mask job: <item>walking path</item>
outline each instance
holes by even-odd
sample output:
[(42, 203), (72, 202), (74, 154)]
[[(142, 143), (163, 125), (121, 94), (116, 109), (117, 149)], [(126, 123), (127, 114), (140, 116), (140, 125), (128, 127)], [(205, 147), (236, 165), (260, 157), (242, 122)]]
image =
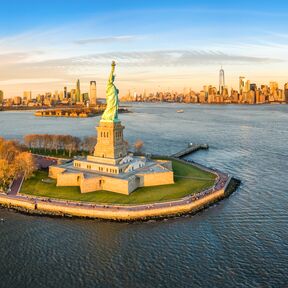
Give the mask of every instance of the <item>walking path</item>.
[(8, 193), (8, 195), (17, 195), (20, 190), (21, 187), (24, 179), (23, 180), (23, 176), (21, 177), (20, 177), (14, 180), (12, 184)]
[(39, 169), (47, 169), (49, 166), (57, 164), (58, 160), (57, 158), (47, 156), (43, 156), (35, 154), (32, 155), (35, 157), (38, 168)]
[[(58, 160), (56, 158), (45, 156), (38, 155), (34, 154), (34, 158), (35, 158), (38, 169), (46, 169), (51, 165), (52, 165), (56, 164)], [(24, 179), (23, 177), (19, 177), (15, 179), (14, 180), (7, 194), (10, 196), (17, 195), (20, 191)]]

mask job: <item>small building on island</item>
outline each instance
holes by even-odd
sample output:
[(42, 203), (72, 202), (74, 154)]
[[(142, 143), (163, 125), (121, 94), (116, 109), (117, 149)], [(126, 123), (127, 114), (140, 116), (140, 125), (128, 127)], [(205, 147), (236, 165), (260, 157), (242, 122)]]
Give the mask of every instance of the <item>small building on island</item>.
[(107, 107), (103, 114), (97, 129), (97, 143), (95, 147), (94, 154), (86, 157), (78, 157), (71, 162), (59, 165), (54, 165), (49, 167), (49, 177), (56, 179), (58, 186), (79, 186), (81, 193), (85, 193), (104, 190), (128, 195), (139, 187), (162, 185), (174, 183), (174, 176), (172, 168), (172, 162), (168, 160), (156, 160), (141, 156), (136, 156), (131, 153), (127, 153), (123, 133), (124, 127), (118, 117), (118, 90), (114, 84), (114, 78), (115, 62), (112, 62), (112, 70), (107, 84), (106, 95)]

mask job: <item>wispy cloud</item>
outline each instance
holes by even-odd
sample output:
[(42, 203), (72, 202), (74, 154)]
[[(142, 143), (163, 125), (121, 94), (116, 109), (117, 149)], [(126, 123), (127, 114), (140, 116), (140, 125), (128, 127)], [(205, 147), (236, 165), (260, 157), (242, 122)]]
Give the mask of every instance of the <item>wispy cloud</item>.
[[(29, 83), (33, 84), (66, 81), (62, 79), (90, 77), (97, 74), (97, 79), (101, 78), (101, 73), (99, 67), (109, 67), (112, 60), (116, 60), (121, 68), (126, 71), (123, 75), (124, 76), (126, 72), (132, 74), (138, 71), (142, 71), (147, 70), (155, 76), (158, 72), (158, 67), (167, 67), (167, 69), (174, 69), (176, 74), (182, 77), (184, 73), (179, 71), (179, 67), (187, 68), (203, 67), (206, 65), (234, 65), (238, 66), (244, 64), (257, 65), (274, 63), (278, 63), (283, 60), (275, 58), (249, 56), (234, 54), (230, 54), (215, 50), (159, 50), (155, 51), (141, 51), (101, 53), (75, 57), (59, 58), (51, 60), (41, 60), (33, 58), (29, 62), (29, 54), (23, 53), (18, 53), (6, 55), (0, 55), (2, 69), (0, 69), (0, 85), (8, 85)], [(3, 61), (6, 62), (3, 66)]]
[(31, 60), (31, 57), (33, 57), (36, 55), (40, 55), (43, 53), (40, 51), (33, 51), (29, 52), (18, 52), (6, 53), (0, 54), (0, 66), (11, 64), (20, 63)]
[(132, 41), (137, 39), (139, 37), (132, 35), (123, 35), (121, 36), (117, 36), (99, 37), (91, 38), (78, 40), (74, 41), (75, 44), (84, 45), (88, 44), (101, 43), (105, 43), (122, 42), (127, 42)]
[(20, 78), (22, 79), (12, 79), (0, 81), (0, 85), (4, 85), (2, 86), (9, 85), (27, 84), (40, 84), (45, 83), (60, 82), (64, 81), (63, 79), (53, 78), (36, 78), (26, 79)]
[[(118, 62), (121, 68), (132, 73), (140, 70), (147, 69), (151, 71), (157, 72), (158, 67), (166, 67), (170, 69), (176, 68), (179, 74), (179, 67), (203, 67), (206, 65), (234, 65), (238, 66), (243, 64), (256, 65), (279, 63), (282, 60), (275, 58), (249, 56), (233, 54), (229, 54), (216, 50), (158, 50), (156, 51), (141, 51), (101, 53), (75, 57), (60, 58), (49, 60), (41, 60), (33, 58), (29, 59), (30, 55), (25, 53), (18, 53), (6, 55), (0, 55), (0, 78), (2, 78), (0, 84), (5, 85), (12, 84), (15, 78), (20, 79), (25, 78), (22, 83), (26, 82), (33, 83), (26, 80), (36, 78), (37, 83), (45, 83), (50, 81), (55, 83), (55, 79), (63, 79), (73, 77), (85, 77), (99, 72), (99, 67), (109, 67), (112, 60)], [(41, 74), (44, 80), (38, 79)], [(10, 78), (13, 81), (10, 83)]]
[(236, 64), (255, 63), (259, 64), (263, 63), (275, 63), (283, 60), (280, 59), (264, 57), (248, 56), (243, 55), (227, 54), (220, 51), (216, 51), (210, 50), (211, 51), (197, 50), (158, 50), (156, 51), (143, 51), (100, 53), (89, 55), (82, 57), (75, 57), (54, 61), (54, 60), (43, 62), (42, 65), (49, 64), (74, 66), (89, 65), (106, 65), (113, 59), (121, 63), (126, 66), (132, 66), (136, 65), (147, 66), (181, 66), (194, 65), (217, 64), (221, 63), (224, 64)]

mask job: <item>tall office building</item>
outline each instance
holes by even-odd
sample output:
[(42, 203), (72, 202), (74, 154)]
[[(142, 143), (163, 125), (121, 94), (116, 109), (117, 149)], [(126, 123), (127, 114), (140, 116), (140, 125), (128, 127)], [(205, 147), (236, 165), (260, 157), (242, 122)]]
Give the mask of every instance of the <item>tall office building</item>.
[(52, 99), (55, 100), (59, 100), (59, 94), (58, 90), (55, 90), (54, 94), (52, 95)]
[(257, 88), (257, 85), (255, 83), (251, 83), (253, 84), (250, 84), (250, 90), (252, 90), (252, 91), (256, 92)]
[(250, 90), (250, 80), (246, 80), (244, 88), (244, 91), (242, 92), (248, 93)]
[(67, 99), (68, 97), (67, 88), (65, 85), (64, 90), (64, 96), (63, 94), (64, 99)]
[(71, 89), (71, 90), (70, 94), (71, 100), (74, 104), (76, 101), (76, 89)]
[(278, 98), (279, 95), (278, 94), (279, 91), (278, 90), (278, 83), (274, 81), (271, 81), (269, 87), (270, 85), (270, 90), (269, 101), (271, 102), (280, 100)]
[(62, 101), (63, 101), (64, 97), (64, 92), (61, 90), (60, 89), (59, 96), (59, 100)]
[(88, 103), (89, 99), (89, 93), (82, 93), (81, 98), (82, 96), (82, 100), (84, 103)]
[(21, 105), (22, 101), (22, 98), (19, 96), (14, 96), (13, 99), (13, 104), (16, 105)]
[(32, 98), (32, 92), (30, 91), (24, 91), (23, 94), (23, 98), (27, 100), (25, 101), (30, 101)]
[(219, 72), (219, 94), (222, 95), (223, 95), (225, 84), (225, 76), (223, 68), (222, 70), (222, 65), (221, 68)]
[(285, 100), (288, 104), (288, 84), (287, 82), (284, 86), (284, 90)]
[(270, 97), (271, 95), (273, 99), (277, 101), (278, 99), (278, 83), (274, 81), (271, 81), (270, 84)]
[(0, 104), (2, 104), (4, 99), (4, 93), (1, 89), (0, 91)]
[(270, 93), (273, 94), (278, 90), (278, 83), (274, 81), (271, 81), (270, 84)]
[(97, 104), (97, 90), (96, 81), (90, 81), (90, 104), (95, 105)]
[(80, 81), (78, 78), (76, 85), (76, 103), (78, 102), (82, 102), (81, 95), (80, 85)]
[(0, 90), (0, 105), (4, 104), (3, 103), (4, 98), (4, 94), (2, 90)]
[(241, 76), (239, 78), (239, 94), (242, 95), (244, 91), (245, 83), (245, 77)]

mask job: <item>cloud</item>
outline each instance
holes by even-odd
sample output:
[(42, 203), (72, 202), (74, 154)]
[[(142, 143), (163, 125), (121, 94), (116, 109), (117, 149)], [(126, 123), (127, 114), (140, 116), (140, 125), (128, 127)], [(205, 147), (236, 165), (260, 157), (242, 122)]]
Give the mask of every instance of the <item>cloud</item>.
[(105, 43), (122, 42), (126, 42), (135, 40), (138, 37), (131, 35), (124, 35), (120, 36), (114, 36), (104, 37), (100, 37), (85, 39), (77, 40), (73, 42), (76, 44), (83, 45), (95, 43)]
[(0, 85), (10, 85), (27, 84), (39, 84), (46, 83), (59, 82), (64, 81), (63, 79), (53, 78), (34, 78), (24, 79), (20, 78), (22, 79), (12, 79), (0, 81)]
[[(71, 57), (48, 60), (31, 59), (28, 53), (15, 53), (4, 55), (0, 55), (0, 63), (1, 67), (0, 72), (0, 85), (13, 85), (13, 83), (46, 83), (60, 81), (73, 77), (87, 77), (96, 74), (98, 78), (102, 76), (99, 67), (108, 67), (113, 59), (119, 64), (119, 68), (126, 70), (126, 72), (134, 74), (138, 71), (149, 71), (149, 74), (153, 71), (154, 76), (157, 72), (158, 67), (166, 67), (170, 70), (174, 68), (179, 75), (183, 75), (183, 71), (179, 71), (178, 67), (189, 68), (202, 67), (206, 65), (241, 65), (245, 64), (258, 65), (264, 64), (279, 63), (280, 59), (232, 54), (228, 54), (215, 50), (159, 50), (155, 51), (141, 51), (101, 53), (93, 54), (85, 56)], [(31, 79), (37, 79), (36, 82), (31, 82)], [(140, 74), (145, 78), (149, 75), (147, 75)], [(3, 66), (3, 62), (8, 61)]]
[(146, 66), (183, 66), (194, 65), (217, 64), (245, 64), (249, 63), (260, 64), (279, 62), (283, 60), (273, 58), (239, 55), (227, 54), (219, 51), (189, 50), (159, 50), (157, 51), (122, 52), (101, 53), (79, 57), (74, 57), (70, 59), (64, 59), (59, 61), (66, 65), (91, 65), (96, 64), (101, 65), (105, 65), (113, 59), (126, 66), (133, 66), (137, 65)]
[[(268, 64), (278, 63), (283, 60), (273, 58), (253, 56), (251, 51), (249, 56), (244, 55), (224, 53), (218, 50), (178, 50), (135, 51), (95, 53), (87, 55), (47, 60), (43, 60), (32, 58), (26, 61), (27, 54), (11, 54), (9, 58), (17, 57), (22, 60), (9, 65), (2, 66), (0, 70), (0, 87), (5, 86), (6, 90), (10, 91), (10, 95), (14, 95), (20, 89), (30, 89), (38, 92), (41, 86), (44, 91), (58, 89), (69, 82), (72, 82), (79, 77), (85, 83), (92, 79), (97, 79), (98, 83), (104, 87), (110, 63), (114, 59), (119, 65), (119, 72), (122, 78), (117, 80), (126, 87), (144, 85), (154, 86), (155, 81), (166, 85), (170, 85), (167, 81), (175, 86), (183, 85), (191, 80), (191, 74), (195, 78), (207, 77), (212, 79), (211, 75), (199, 76), (200, 72), (195, 72), (200, 68), (211, 65), (233, 65), (239, 68), (239, 65), (248, 64), (252, 67), (256, 67), (261, 70), (261, 65)], [(1, 55), (2, 61), (6, 57)]]
[(39, 55), (43, 53), (40, 51), (33, 51), (31, 52), (20, 52), (6, 53), (0, 54), (0, 66), (3, 66), (8, 64), (12, 64), (19, 63), (27, 61), (36, 55)]
[(0, 54), (0, 65), (3, 66), (9, 64), (17, 63), (22, 60), (27, 58), (27, 53), (6, 53), (4, 54)]

